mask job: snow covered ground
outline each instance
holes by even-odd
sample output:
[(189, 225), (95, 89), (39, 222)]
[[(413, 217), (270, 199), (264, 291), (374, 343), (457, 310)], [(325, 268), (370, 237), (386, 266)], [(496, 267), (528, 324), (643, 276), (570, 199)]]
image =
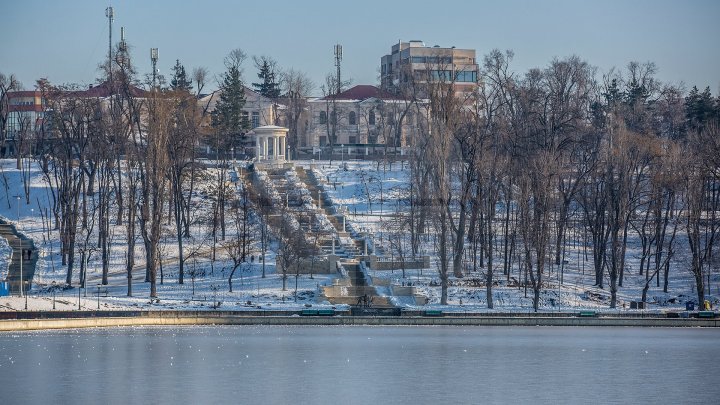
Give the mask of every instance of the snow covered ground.
[[(351, 228), (357, 232), (370, 234), (371, 245), (384, 246), (386, 252), (393, 252), (388, 243), (388, 223), (396, 212), (405, 210), (401, 199), (407, 196), (408, 171), (407, 163), (395, 162), (391, 165), (383, 162), (355, 161), (337, 162), (303, 162), (307, 168), (312, 168), (336, 206), (346, 207)], [(560, 267), (550, 263), (545, 286), (541, 296), (541, 306), (544, 311), (561, 311), (581, 309), (608, 310), (610, 298), (609, 286), (602, 289), (593, 286), (594, 275), (590, 245), (582, 243), (583, 233), (576, 230), (569, 230), (564, 263)], [(434, 308), (452, 311), (488, 311), (484, 269), (478, 267), (476, 271), (469, 271), (462, 280), (451, 277), (448, 292), (448, 306), (440, 306), (440, 293), (437, 258), (434, 254), (432, 241), (428, 238), (420, 248), (421, 254), (431, 256), (431, 269), (407, 270), (404, 279), (401, 271), (369, 271), (373, 278), (387, 279), (395, 285), (411, 284), (430, 299), (429, 305)], [(686, 301), (696, 301), (695, 283), (689, 268), (687, 241), (685, 235), (679, 233), (675, 257), (671, 264), (668, 293), (663, 292), (661, 279), (660, 288), (652, 280), (648, 294), (649, 310), (684, 309)], [(532, 310), (532, 289), (525, 290), (516, 262), (509, 277), (503, 274), (501, 252), (497, 246), (493, 298), (496, 312)], [(631, 233), (628, 245), (625, 280), (618, 292), (618, 307), (629, 311), (630, 301), (640, 301), (646, 277), (638, 274), (640, 246), (637, 236)], [(711, 276), (711, 301), (716, 308), (720, 298), (720, 275), (714, 272)], [(468, 267), (472, 270), (472, 249), (468, 249), (467, 259)]]
[[(172, 229), (165, 229), (161, 251), (163, 259), (162, 284), (158, 273), (158, 302), (149, 300), (149, 283), (144, 282), (144, 252), (142, 241), (138, 239), (136, 249), (136, 268), (133, 273), (133, 297), (127, 297), (127, 280), (125, 270), (126, 240), (124, 227), (111, 224), (112, 245), (109, 284), (98, 288), (101, 278), (99, 254), (92, 255), (89, 260), (87, 287), (80, 292), (80, 308), (85, 309), (97, 309), (99, 292), (100, 307), (106, 309), (215, 309), (225, 310), (264, 309), (300, 309), (310, 304), (317, 308), (332, 307), (329, 303), (315, 300), (320, 286), (331, 284), (336, 275), (299, 275), (297, 286), (297, 301), (295, 297), (295, 276), (290, 274), (287, 279), (287, 288), (283, 292), (281, 275), (275, 273), (275, 255), (272, 247), (267, 253), (264, 279), (259, 247), (255, 245), (255, 263), (244, 263), (233, 276), (233, 292), (229, 293), (228, 280), (232, 265), (221, 247), (217, 251), (217, 262), (210, 262), (209, 229), (199, 221), (192, 227), (193, 238), (186, 242), (185, 252), (200, 251), (196, 257), (187, 260), (185, 266), (185, 284), (178, 284), (177, 248), (173, 241)], [(78, 288), (62, 288), (65, 282), (66, 268), (61, 263), (57, 230), (48, 230), (43, 217), (51, 208), (47, 184), (38, 168), (34, 165), (30, 177), (30, 204), (25, 204), (24, 197), (18, 200), (15, 196), (23, 194), (21, 172), (15, 169), (15, 160), (0, 160), (0, 216), (7, 221), (17, 224), (20, 231), (34, 240), (36, 248), (40, 250), (32, 289), (27, 300), (29, 310), (52, 309), (54, 291), (56, 309), (78, 309)], [(25, 308), (25, 299), (18, 297), (0, 297), (0, 310), (16, 310)], [(197, 218), (207, 213), (210, 205), (203, 196), (202, 188), (193, 202)], [(0, 247), (0, 272), (6, 272), (11, 250), (3, 238)], [(73, 286), (77, 285), (77, 268), (73, 276)]]
[[(122, 226), (110, 225), (113, 243), (109, 285), (99, 288), (100, 307), (107, 309), (213, 309), (232, 310), (255, 309), (302, 309), (307, 304), (323, 308), (332, 305), (317, 300), (320, 287), (331, 284), (337, 275), (301, 275), (298, 279), (297, 302), (295, 298), (295, 279), (291, 274), (287, 280), (287, 289), (283, 291), (281, 276), (275, 272), (274, 246), (270, 246), (265, 265), (266, 278), (262, 277), (262, 263), (245, 264), (234, 274), (232, 294), (227, 290), (231, 262), (218, 248), (218, 260), (213, 263), (209, 258), (209, 228), (198, 220), (193, 227), (193, 238), (186, 242), (186, 252), (195, 250), (201, 253), (186, 262), (185, 285), (177, 284), (177, 251), (170, 228), (166, 229), (161, 251), (163, 259), (162, 284), (158, 284), (158, 301), (149, 301), (149, 283), (144, 282), (144, 254), (142, 243), (138, 240), (132, 297), (127, 297), (127, 281), (125, 271), (125, 231)], [(396, 162), (392, 164), (365, 161), (327, 162), (296, 162), (315, 173), (337, 209), (347, 213), (347, 226), (354, 235), (367, 234), (372, 244), (390, 253), (388, 225), (396, 211), (405, 209), (402, 202), (408, 180), (407, 164)], [(0, 160), (0, 217), (19, 225), (19, 230), (33, 239), (40, 253), (27, 309), (52, 309), (54, 290), (56, 309), (78, 309), (78, 288), (63, 289), (66, 271), (60, 261), (57, 231), (47, 229), (46, 216), (50, 209), (48, 186), (36, 166), (30, 174), (30, 205), (15, 196), (22, 194), (22, 178), (13, 160)], [(541, 300), (542, 311), (576, 310), (580, 308), (607, 310), (609, 302), (609, 290), (593, 287), (592, 258), (590, 248), (582, 243), (582, 233), (571, 231), (563, 266), (550, 266)], [(421, 254), (431, 256), (431, 269), (407, 269), (404, 277), (401, 271), (370, 271), (370, 276), (398, 285), (412, 285), (429, 298), (429, 307), (450, 311), (487, 311), (484, 269), (470, 270), (463, 279), (450, 278), (448, 306), (440, 306), (440, 287), (432, 240), (428, 237), (421, 246)], [(679, 236), (681, 247), (672, 265), (668, 294), (652, 283), (648, 295), (650, 310), (679, 309), (695, 297), (693, 280), (688, 267), (684, 236)], [(525, 291), (517, 266), (513, 267), (509, 278), (502, 274), (502, 261), (498, 260), (493, 297), (496, 312), (532, 310), (532, 290)], [(625, 282), (618, 295), (620, 308), (629, 309), (629, 302), (640, 300), (645, 277), (637, 274), (639, 245), (635, 236), (631, 234)], [(87, 289), (80, 292), (80, 308), (93, 309), (98, 307), (98, 284), (101, 278), (99, 257), (96, 253), (89, 260)], [(206, 195), (201, 188), (193, 201), (195, 215), (199, 218), (210, 210)], [(18, 297), (0, 297), (0, 310), (24, 309), (25, 299)], [(3, 239), (0, 243), (0, 277), (6, 270), (10, 251)], [(711, 280), (711, 299), (717, 307), (720, 285), (720, 275), (713, 274)], [(405, 302), (398, 302), (405, 308), (418, 308)], [(473, 253), (469, 250), (468, 261), (472, 262)], [(73, 276), (73, 285), (77, 284), (77, 272)], [(211, 169), (205, 175), (214, 176)], [(254, 254), (259, 257), (259, 247)]]

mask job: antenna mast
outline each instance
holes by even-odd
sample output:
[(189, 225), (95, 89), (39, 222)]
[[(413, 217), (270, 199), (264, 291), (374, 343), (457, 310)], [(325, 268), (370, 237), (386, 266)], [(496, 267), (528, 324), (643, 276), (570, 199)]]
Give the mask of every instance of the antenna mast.
[(105, 14), (108, 19), (109, 25), (109, 36), (108, 59), (108, 72), (110, 90), (112, 95), (112, 87), (113, 89), (112, 82), (112, 24), (114, 17), (114, 11), (112, 6), (106, 8)]
[(156, 66), (158, 58), (158, 48), (151, 48), (150, 52), (150, 56), (152, 64), (152, 79), (153, 89), (155, 89), (156, 83), (156, 78), (157, 70)]
[(335, 63), (337, 70), (337, 85), (336, 94), (340, 94), (342, 85), (341, 78), (341, 63), (343, 55), (341, 54), (343, 53), (342, 49), (342, 45), (336, 44), (334, 47)]

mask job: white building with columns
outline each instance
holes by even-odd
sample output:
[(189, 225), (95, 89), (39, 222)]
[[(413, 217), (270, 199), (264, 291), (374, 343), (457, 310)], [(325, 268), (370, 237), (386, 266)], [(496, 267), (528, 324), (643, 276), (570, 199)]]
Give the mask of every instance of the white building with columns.
[(282, 163), (286, 161), (287, 151), (287, 136), (288, 128), (272, 125), (266, 125), (254, 129), (247, 134), (255, 138), (254, 146), (255, 148), (255, 161), (261, 163)]

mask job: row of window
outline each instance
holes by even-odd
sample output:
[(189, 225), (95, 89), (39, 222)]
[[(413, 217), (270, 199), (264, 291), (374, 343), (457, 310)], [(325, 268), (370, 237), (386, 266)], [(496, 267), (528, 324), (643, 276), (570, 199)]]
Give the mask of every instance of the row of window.
[[(357, 115), (355, 111), (350, 111), (348, 114), (348, 125), (358, 125)], [(376, 125), (376, 115), (375, 111), (371, 110), (368, 114), (368, 125)], [(319, 116), (319, 124), (324, 125), (328, 123), (327, 118), (328, 116), (326, 111), (320, 111)], [(415, 117), (413, 113), (410, 111), (405, 114), (404, 123), (409, 124), (413, 123)], [(394, 112), (388, 112), (386, 120), (388, 124), (393, 124), (396, 118)], [(331, 120), (335, 116), (334, 112), (330, 112)], [(420, 121), (419, 116), (416, 125), (420, 126)]]
[(35, 104), (34, 101), (21, 101), (15, 100), (9, 104), (19, 106), (30, 106)]
[(411, 63), (417, 63), (440, 64), (452, 64), (452, 56), (444, 56), (440, 57), (436, 56), (412, 56), (410, 59)]
[[(357, 113), (351, 110), (348, 114), (348, 121), (349, 125), (357, 125)], [(319, 119), (319, 123), (323, 125), (327, 123), (327, 111), (320, 111)], [(368, 118), (368, 123), (371, 125), (375, 125), (376, 119), (374, 111), (370, 111)], [(332, 123), (336, 122), (335, 119), (335, 110), (331, 113)]]
[[(431, 70), (429, 73), (432, 81), (439, 81), (450, 82), (454, 80), (456, 82), (460, 82), (477, 83), (477, 71), (462, 71), (454, 72), (451, 70)], [(415, 80), (421, 82), (426, 79), (427, 72), (418, 70), (414, 72)], [(409, 81), (409, 75), (403, 73), (401, 76), (401, 80), (406, 83)]]

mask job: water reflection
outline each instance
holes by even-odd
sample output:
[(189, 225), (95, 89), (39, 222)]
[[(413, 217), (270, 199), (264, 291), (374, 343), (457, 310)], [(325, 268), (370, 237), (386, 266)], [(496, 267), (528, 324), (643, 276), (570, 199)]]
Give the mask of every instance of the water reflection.
[(146, 403), (169, 404), (243, 403), (272, 404), (304, 403), (325, 404), (449, 403), (570, 403), (589, 402), (612, 403), (715, 403), (720, 394), (717, 384), (696, 385), (720, 373), (719, 329), (504, 327), (329, 327), (225, 326), (217, 327), (102, 329), (0, 334), (0, 403)]

